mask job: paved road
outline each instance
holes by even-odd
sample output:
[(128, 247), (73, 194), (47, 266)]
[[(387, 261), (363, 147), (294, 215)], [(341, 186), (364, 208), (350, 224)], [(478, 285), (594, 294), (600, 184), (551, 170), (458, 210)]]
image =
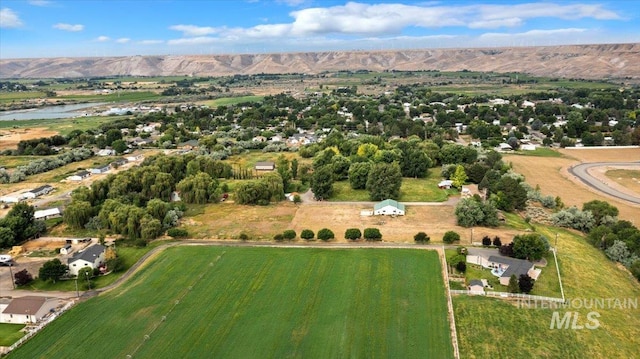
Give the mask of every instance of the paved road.
[(592, 163), (583, 163), (569, 168), (569, 172), (578, 178), (589, 187), (613, 197), (636, 204), (640, 204), (640, 197), (634, 196), (617, 190), (609, 186), (605, 183), (589, 174), (588, 170), (592, 168), (601, 167), (613, 167), (617, 166), (632, 167), (636, 167), (640, 168), (640, 162), (596, 162)]

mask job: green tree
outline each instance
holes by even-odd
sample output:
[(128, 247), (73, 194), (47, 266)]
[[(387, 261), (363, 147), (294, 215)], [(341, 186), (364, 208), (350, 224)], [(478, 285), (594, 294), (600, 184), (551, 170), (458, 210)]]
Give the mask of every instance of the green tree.
[(328, 240), (334, 239), (335, 235), (334, 234), (331, 230), (326, 228), (323, 228), (319, 230), (317, 234), (318, 239), (325, 241), (330, 241)]
[(44, 281), (48, 281), (50, 280), (55, 283), (60, 278), (65, 275), (68, 270), (68, 266), (64, 265), (59, 259), (55, 258), (44, 263), (42, 267), (39, 270), (39, 278)]
[(82, 229), (87, 222), (89, 221), (93, 214), (92, 206), (89, 202), (83, 201), (74, 201), (66, 207), (63, 215), (63, 219), (66, 224), (71, 228), (78, 229)]
[(330, 198), (332, 194), (333, 190), (333, 172), (331, 166), (322, 166), (321, 168), (316, 168), (312, 176), (311, 184), (311, 188), (317, 200), (324, 200)]
[(509, 293), (518, 293), (519, 291), (519, 286), (517, 277), (514, 275), (512, 275), (509, 280), (508, 286), (507, 289)]
[(459, 189), (464, 185), (468, 178), (465, 171), (464, 166), (460, 165), (457, 165), (454, 173), (451, 177), (452, 183), (453, 186)]
[(619, 212), (618, 208), (612, 205), (605, 201), (596, 200), (592, 200), (583, 204), (582, 211), (589, 211), (592, 213), (596, 223), (596, 225), (603, 224), (607, 224), (606, 219), (607, 217), (614, 218), (618, 216)]
[(360, 229), (356, 228), (350, 228), (345, 231), (345, 239), (352, 240), (357, 240), (361, 238), (362, 236)]
[(414, 241), (420, 243), (425, 243), (429, 242), (430, 238), (425, 232), (418, 232), (414, 237)]
[(296, 238), (297, 235), (295, 231), (293, 230), (285, 230), (283, 233), (283, 238), (288, 240), (292, 240)]
[(202, 172), (186, 177), (176, 185), (176, 189), (180, 192), (181, 199), (186, 203), (203, 204), (216, 200), (218, 196), (217, 189), (219, 180), (211, 178), (209, 174)]
[(297, 159), (295, 157), (291, 162), (291, 175), (293, 179), (297, 179), (298, 175), (298, 170), (299, 164)]
[(400, 168), (397, 163), (377, 163), (372, 166), (367, 179), (366, 187), (369, 192), (369, 196), (372, 201), (380, 201), (386, 199), (398, 199), (400, 194), (400, 189), (402, 182), (402, 178)]
[(334, 179), (336, 181), (340, 181), (344, 180), (348, 178), (351, 161), (347, 158), (341, 155), (335, 155), (331, 160), (331, 167), (333, 171)]
[(525, 293), (527, 294), (531, 292), (534, 286), (535, 282), (535, 280), (531, 278), (528, 274), (521, 274), (520, 277), (518, 281), (518, 285), (520, 292)]
[(513, 211), (515, 209), (524, 209), (526, 204), (527, 196), (527, 192), (525, 188), (521, 186), (519, 181), (511, 177), (503, 176), (498, 183), (496, 196), (495, 198), (497, 207), (502, 210), (509, 212)]
[(460, 240), (460, 236), (457, 232), (453, 231), (448, 231), (444, 234), (443, 238), (443, 242), (449, 244)]
[(16, 235), (15, 234), (12, 230), (11, 228), (0, 226), (0, 248), (8, 248), (12, 246), (16, 243), (15, 240)]
[(381, 241), (382, 239), (382, 235), (379, 230), (378, 228), (365, 228), (364, 232), (364, 236), (365, 240), (370, 241)]
[(315, 236), (314, 232), (313, 231), (308, 229), (303, 229), (300, 235), (300, 236), (302, 239), (309, 240), (313, 240)]
[(536, 233), (529, 234), (517, 235), (513, 238), (513, 255), (517, 258), (535, 261), (542, 259), (547, 253), (549, 249), (549, 241), (543, 236)]
[(121, 154), (125, 152), (128, 148), (128, 147), (124, 140), (120, 139), (116, 140), (111, 144), (112, 148), (117, 154)]
[(366, 184), (369, 174), (371, 167), (371, 162), (357, 162), (351, 164), (348, 175), (351, 188), (354, 189), (362, 189), (366, 188)]
[(266, 186), (262, 181), (254, 180), (248, 181), (243, 181), (238, 184), (235, 189), (235, 202), (239, 204), (268, 204), (270, 196), (269, 197), (269, 192)]

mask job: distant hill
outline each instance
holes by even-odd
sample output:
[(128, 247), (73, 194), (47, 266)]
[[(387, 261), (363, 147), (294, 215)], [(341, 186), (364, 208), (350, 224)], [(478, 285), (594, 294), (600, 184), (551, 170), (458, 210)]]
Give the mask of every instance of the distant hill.
[(120, 57), (11, 59), (0, 60), (0, 78), (42, 78), (87, 77), (122, 75), (147, 76), (190, 75), (197, 76), (220, 76), (238, 74), (279, 73), (319, 73), (325, 71), (348, 70), (425, 70), (458, 71), (465, 69), (473, 71), (520, 72), (540, 76), (593, 79), (614, 78), (624, 78), (640, 80), (640, 43), (628, 44), (577, 45), (557, 46), (497, 48), (399, 50), (379, 51), (334, 51), (295, 53), (249, 54), (142, 56)]

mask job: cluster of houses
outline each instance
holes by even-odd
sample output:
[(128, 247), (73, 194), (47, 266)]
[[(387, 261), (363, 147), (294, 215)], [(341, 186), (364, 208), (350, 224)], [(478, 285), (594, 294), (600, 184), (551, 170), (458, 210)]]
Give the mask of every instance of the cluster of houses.
[(132, 162), (140, 161), (144, 157), (141, 155), (131, 155), (126, 157), (117, 159), (109, 164), (87, 170), (81, 170), (72, 175), (65, 178), (70, 181), (81, 181), (93, 175), (98, 174), (103, 174), (108, 172), (112, 169), (115, 169)]

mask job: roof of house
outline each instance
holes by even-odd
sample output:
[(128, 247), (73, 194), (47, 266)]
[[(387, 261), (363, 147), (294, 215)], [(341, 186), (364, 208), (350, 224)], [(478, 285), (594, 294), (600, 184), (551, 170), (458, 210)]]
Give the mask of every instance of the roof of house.
[(38, 210), (34, 212), (34, 217), (37, 218), (42, 218), (42, 217), (54, 215), (61, 214), (60, 208), (56, 207), (52, 208), (42, 210)]
[(452, 180), (443, 180), (439, 182), (438, 186), (444, 186), (449, 185), (450, 187), (453, 183), (453, 181)]
[(97, 257), (105, 251), (106, 247), (100, 244), (96, 244), (91, 246), (80, 252), (76, 252), (68, 261), (69, 264), (78, 260), (84, 260), (90, 262), (94, 262)]
[(256, 162), (255, 166), (257, 167), (260, 166), (269, 166), (274, 167), (276, 163), (268, 161), (263, 161), (261, 162)]
[(90, 174), (89, 172), (85, 170), (81, 170), (76, 173), (77, 176), (86, 176)]
[(491, 262), (504, 264), (509, 266), (502, 275), (501, 277), (510, 277), (514, 275), (518, 278), (523, 274), (527, 274), (529, 270), (533, 267), (533, 263), (529, 261), (520, 259), (501, 256), (491, 256), (487, 259)]
[(400, 210), (405, 211), (405, 205), (396, 201), (392, 199), (387, 199), (374, 205), (374, 210), (378, 210), (383, 208), (387, 206), (392, 206)]
[(46, 190), (53, 189), (53, 187), (49, 185), (46, 185), (35, 188), (27, 192), (36, 193)]
[(49, 298), (37, 296), (26, 296), (13, 299), (5, 309), (3, 312), (5, 314), (33, 314), (37, 313), (44, 304)]
[(482, 281), (477, 279), (472, 279), (474, 280), (470, 280), (469, 285), (470, 286), (482, 286), (483, 288), (483, 283)]
[(71, 244), (66, 244), (61, 248), (68, 249), (72, 247)]
[(198, 140), (192, 139), (179, 144), (179, 146), (191, 146), (193, 147), (198, 146)]

